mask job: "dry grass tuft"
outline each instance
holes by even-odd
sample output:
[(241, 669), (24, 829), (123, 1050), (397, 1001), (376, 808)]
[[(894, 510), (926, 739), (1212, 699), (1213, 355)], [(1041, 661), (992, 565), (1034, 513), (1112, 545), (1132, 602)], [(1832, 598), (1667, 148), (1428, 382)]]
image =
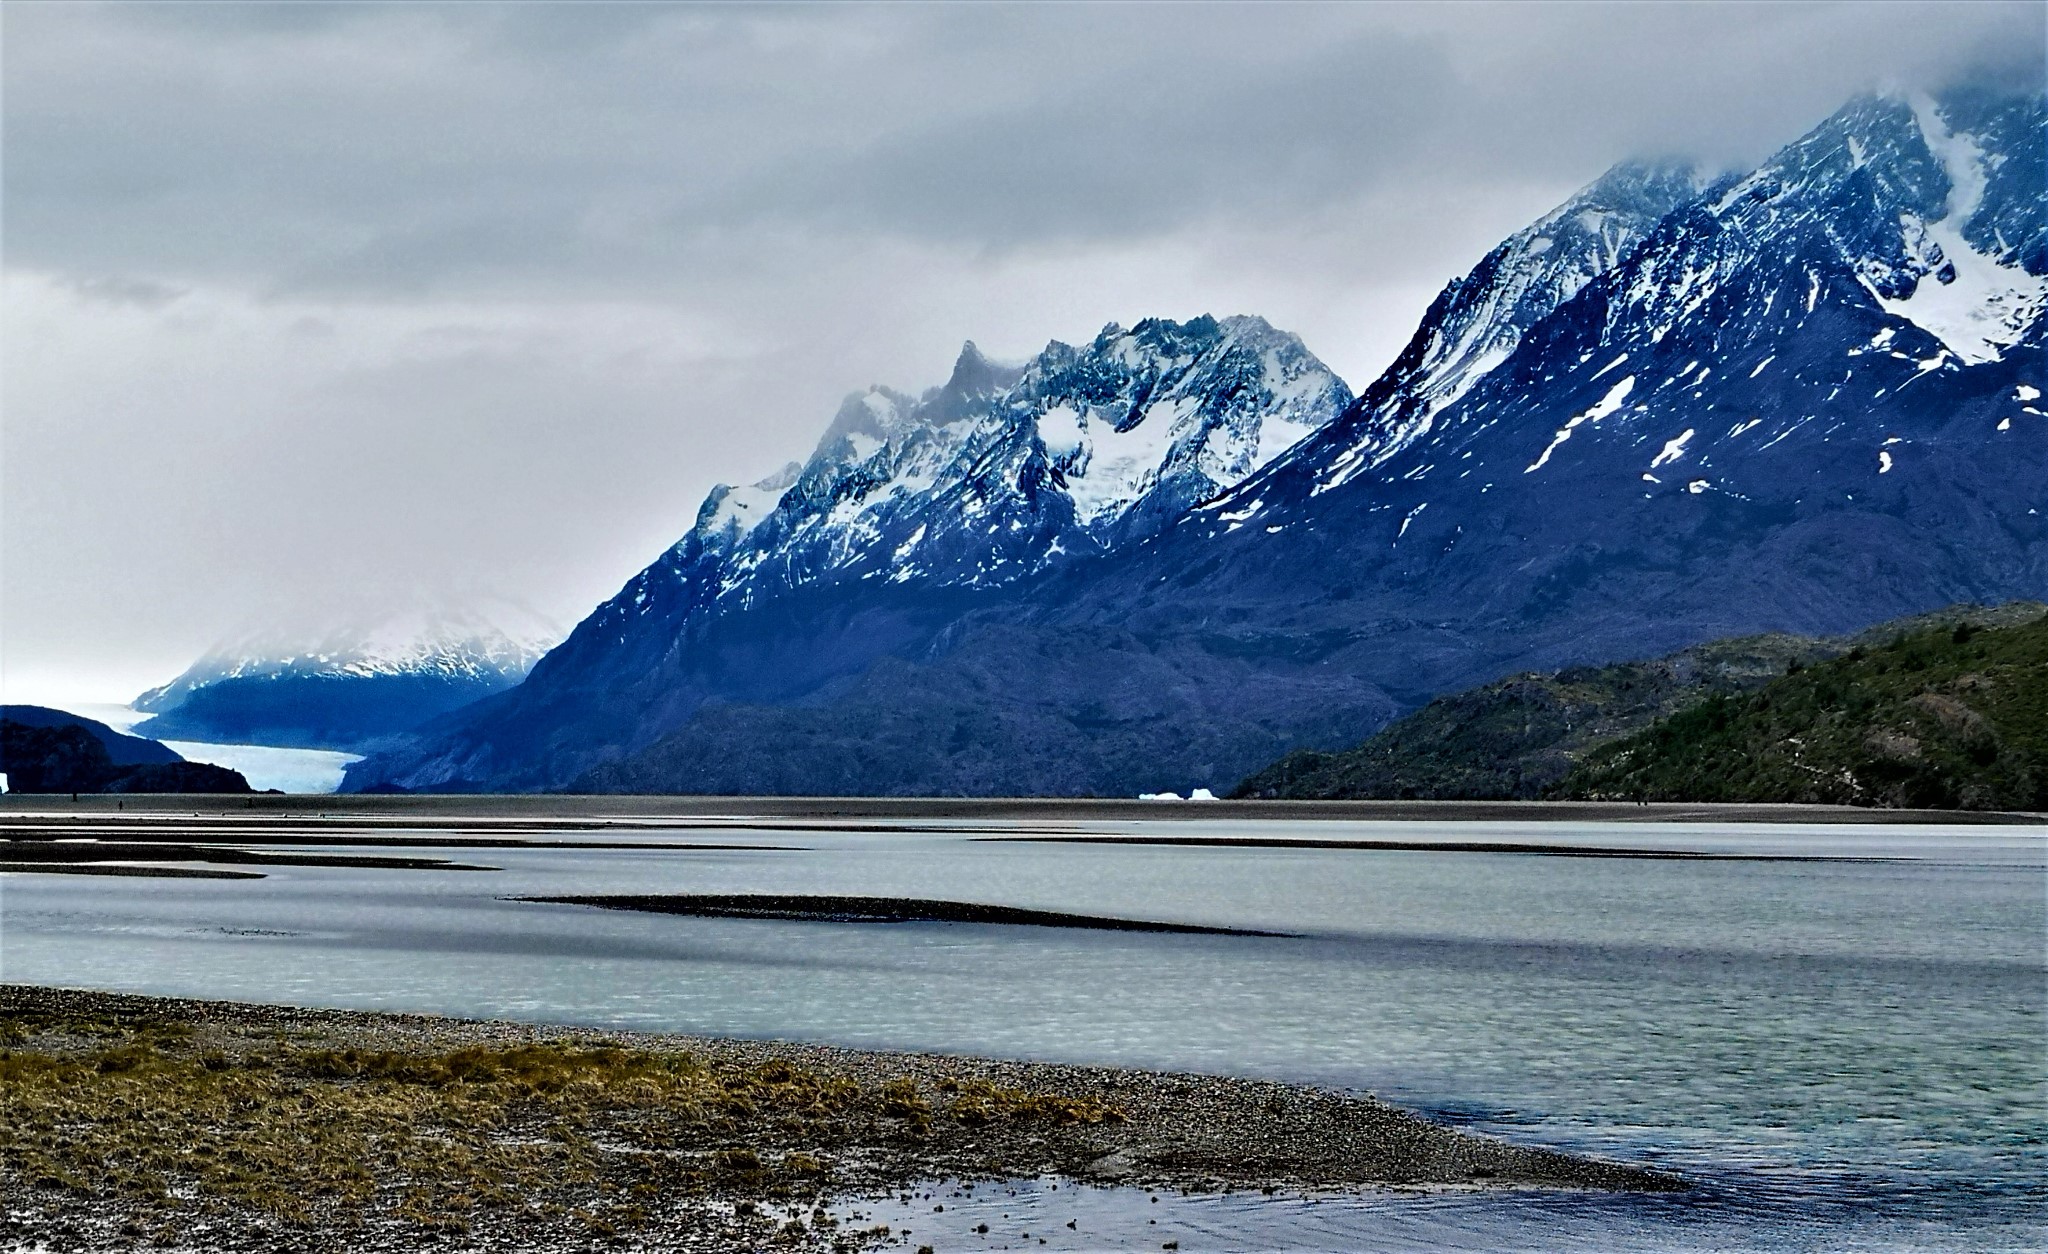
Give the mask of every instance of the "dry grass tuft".
[[(661, 1052), (600, 1043), (523, 1042), (415, 1050), (309, 1046), (270, 1034), (200, 1043), (189, 1025), (164, 1021), (15, 1014), (0, 1019), (0, 1180), (125, 1208), (138, 1231), (158, 1231), (178, 1216), (254, 1214), (299, 1229), (395, 1220), (424, 1232), (463, 1234), (480, 1211), (574, 1220), (596, 1235), (638, 1227), (656, 1202), (740, 1191), (763, 1199), (815, 1199), (835, 1178), (834, 1160), (848, 1147), (932, 1135), (933, 1106), (917, 1079), (903, 1076), (868, 1085), (776, 1060), (755, 1066), (719, 1065), (687, 1052)], [(964, 1126), (1003, 1120), (1095, 1123), (1122, 1116), (1099, 1101), (947, 1081), (947, 1117)]]

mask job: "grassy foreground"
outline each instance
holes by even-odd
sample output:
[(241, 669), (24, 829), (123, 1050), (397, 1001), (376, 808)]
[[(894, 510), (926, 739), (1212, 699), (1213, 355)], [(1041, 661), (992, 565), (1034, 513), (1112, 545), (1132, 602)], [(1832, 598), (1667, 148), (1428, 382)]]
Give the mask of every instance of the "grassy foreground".
[(0, 1241), (65, 1248), (428, 1249), (451, 1236), (524, 1248), (852, 1249), (888, 1241), (891, 1234), (838, 1221), (828, 1204), (949, 1177), (984, 1178), (1045, 1174), (1182, 1187), (1323, 1187), (1379, 1182), (1677, 1188), (1667, 1176), (1454, 1133), (1372, 1100), (1260, 1082), (771, 1044), (619, 1036), (425, 1018), (187, 1002), (0, 985), (0, 1192), (7, 1196)]

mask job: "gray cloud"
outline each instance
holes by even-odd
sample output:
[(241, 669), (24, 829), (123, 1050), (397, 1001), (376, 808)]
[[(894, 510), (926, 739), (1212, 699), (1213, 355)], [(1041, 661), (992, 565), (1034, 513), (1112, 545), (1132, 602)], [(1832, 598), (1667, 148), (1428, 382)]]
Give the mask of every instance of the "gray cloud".
[(1985, 61), (2040, 72), (2038, 5), (1452, 6), (1439, 12), (1370, 6), (937, 6), (735, 9), (596, 6), (197, 6), (36, 6), (12, 16), (7, 81), (11, 246), (17, 264), (179, 269), (286, 287), (413, 292), (446, 284), (597, 284), (694, 275), (705, 254), (763, 228), (897, 233), (1005, 248), (1051, 239), (1125, 239), (1217, 218), (1256, 223), (1346, 202), (1402, 180), (1449, 189), (1541, 174), (1579, 182), (1618, 156), (1647, 148), (1749, 160), (1797, 133), (1853, 91), (1893, 80), (1937, 81)]
[(119, 305), (131, 305), (150, 310), (162, 309), (189, 294), (189, 289), (148, 279), (122, 276), (68, 279), (69, 286), (79, 295), (90, 300)]
[(1503, 235), (1629, 154), (1678, 154), (1740, 165), (1794, 137), (1860, 89), (1993, 76), (2040, 85), (2045, 12), (2039, 4), (883, 6), (81, 4), (9, 5), (4, 56), (6, 332), (1, 680), (141, 686), (219, 637), (474, 588), (572, 620), (679, 532), (712, 481), (754, 477), (805, 451), (845, 390), (877, 381), (914, 388), (939, 379), (964, 337), (1011, 356), (1151, 314), (1258, 312), (1295, 331), (1357, 385), (1393, 355), (1432, 293)]

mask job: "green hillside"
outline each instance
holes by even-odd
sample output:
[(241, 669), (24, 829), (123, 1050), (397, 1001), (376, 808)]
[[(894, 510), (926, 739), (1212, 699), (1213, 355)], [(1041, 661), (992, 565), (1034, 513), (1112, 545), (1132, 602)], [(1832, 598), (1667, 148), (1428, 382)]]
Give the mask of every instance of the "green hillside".
[(2048, 809), (2048, 618), (2021, 625), (1978, 629), (1966, 624), (1902, 634), (1883, 646), (1854, 648), (1838, 658), (1797, 670), (1749, 694), (1717, 694), (1636, 734), (1596, 748), (1551, 794), (1587, 799), (1794, 802), (1966, 809)]
[(1588, 756), (1714, 697), (1729, 699), (1760, 691), (1795, 667), (1809, 668), (1859, 647), (1869, 648), (1902, 636), (1951, 631), (1961, 622), (1983, 627), (2008, 627), (2041, 619), (2048, 606), (2019, 601), (1997, 608), (1965, 605), (1886, 623), (1849, 638), (1812, 638), (1779, 633), (1710, 642), (1658, 659), (1517, 676), (1436, 700), (1352, 749), (1335, 752), (1298, 751), (1247, 778), (1233, 793), (1237, 797), (1303, 799), (1374, 798), (1462, 800), (1529, 799), (1555, 794)]

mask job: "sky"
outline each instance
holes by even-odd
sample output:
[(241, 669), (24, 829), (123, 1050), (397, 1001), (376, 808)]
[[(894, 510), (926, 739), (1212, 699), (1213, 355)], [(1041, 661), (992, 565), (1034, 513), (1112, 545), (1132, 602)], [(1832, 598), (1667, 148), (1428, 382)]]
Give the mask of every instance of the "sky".
[(1729, 169), (1754, 163), (1865, 89), (1938, 88), (1988, 74), (2039, 77), (2048, 7), (2020, 4), (858, 4), (741, 6), (583, 3), (235, 4), (8, 0), (0, 9), (0, 698), (120, 702), (215, 647), (258, 635), (317, 640), (333, 629), (438, 613), (552, 622), (564, 631), (684, 532), (715, 482), (751, 482), (808, 453), (845, 394), (878, 382), (913, 391), (942, 382), (964, 339), (1007, 359), (1150, 316), (1257, 314), (1295, 333), (1357, 389), (1390, 362), (1441, 285), (1618, 159), (1678, 156)]

